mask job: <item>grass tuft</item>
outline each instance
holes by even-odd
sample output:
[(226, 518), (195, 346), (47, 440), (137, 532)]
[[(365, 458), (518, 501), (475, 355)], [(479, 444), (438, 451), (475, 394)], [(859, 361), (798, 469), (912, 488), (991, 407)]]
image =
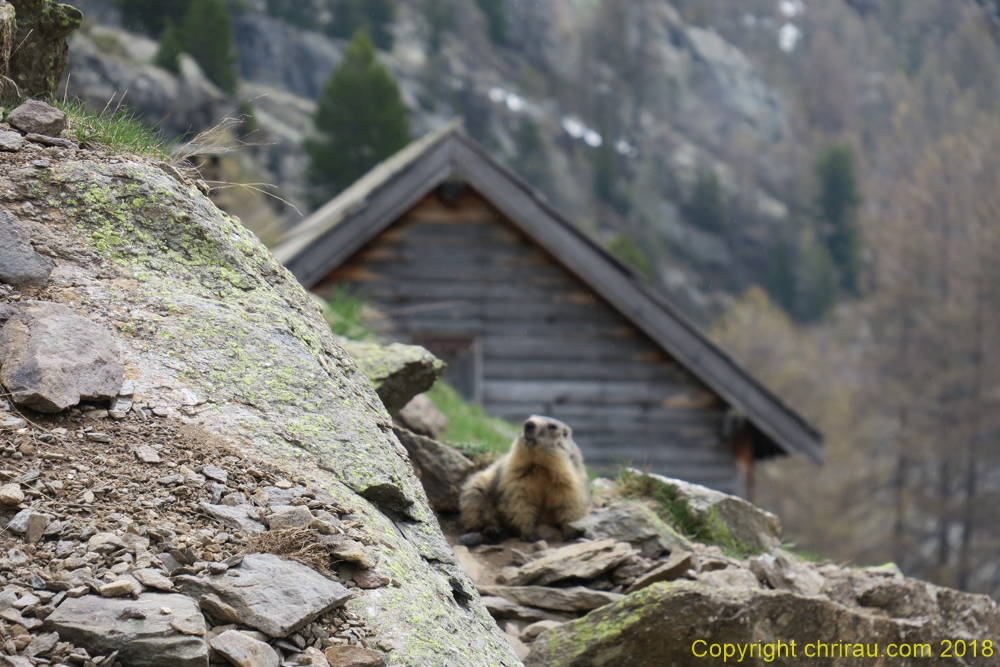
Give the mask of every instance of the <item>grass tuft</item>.
[(448, 428), (442, 436), (443, 440), (454, 446), (467, 456), (481, 463), (488, 463), (493, 459), (507, 452), (519, 429), (505, 421), (491, 416), (480, 406), (466, 402), (459, 393), (444, 381), (439, 379), (426, 394), (435, 405), (449, 420)]
[(324, 318), (334, 334), (353, 340), (364, 341), (378, 341), (379, 337), (376, 331), (367, 324), (364, 317), (366, 302), (362, 298), (352, 295), (345, 287), (338, 287), (333, 291), (323, 314)]
[(99, 113), (93, 111), (82, 101), (76, 99), (65, 101), (58, 101), (54, 104), (67, 114), (67, 135), (83, 145), (168, 161), (175, 142), (166, 141), (161, 132), (147, 128), (134, 113), (122, 107), (113, 110), (107, 108)]
[(269, 531), (248, 537), (244, 554), (264, 553), (271, 554), (300, 563), (320, 572), (328, 577), (334, 575), (333, 564), (336, 560), (330, 547), (324, 543), (324, 536), (315, 531), (302, 528), (295, 528)]
[(617, 485), (622, 496), (628, 498), (647, 498), (654, 501), (653, 508), (657, 515), (680, 533), (699, 542), (718, 545), (727, 556), (742, 559), (758, 553), (737, 540), (717, 516), (711, 516), (707, 519), (695, 515), (687, 502), (679, 498), (675, 488), (646, 473), (642, 473), (623, 467), (617, 476)]

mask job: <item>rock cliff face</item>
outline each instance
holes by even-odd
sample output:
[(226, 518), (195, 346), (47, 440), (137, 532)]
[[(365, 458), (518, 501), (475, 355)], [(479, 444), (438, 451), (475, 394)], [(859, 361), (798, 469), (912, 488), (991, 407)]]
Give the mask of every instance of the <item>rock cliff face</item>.
[[(16, 153), (0, 153), (0, 203), (4, 223), (54, 267), (47, 279), (6, 291), (5, 301), (30, 299), (57, 304), (111, 333), (124, 364), (129, 403), (155, 406), (155, 415), (178, 427), (188, 426), (286, 469), (339, 506), (351, 508), (378, 553), (381, 573), (394, 583), (360, 594), (346, 604), (352, 614), (375, 626), (395, 665), (518, 665), (441, 535), (423, 492), (392, 429), (392, 421), (368, 380), (332, 337), (315, 304), (249, 231), (221, 212), (205, 197), (147, 161), (86, 150), (43, 149), (31, 143)], [(237, 510), (206, 503), (222, 521)], [(93, 442), (114, 442), (112, 435), (94, 432)], [(12, 428), (25, 423), (11, 417)]]

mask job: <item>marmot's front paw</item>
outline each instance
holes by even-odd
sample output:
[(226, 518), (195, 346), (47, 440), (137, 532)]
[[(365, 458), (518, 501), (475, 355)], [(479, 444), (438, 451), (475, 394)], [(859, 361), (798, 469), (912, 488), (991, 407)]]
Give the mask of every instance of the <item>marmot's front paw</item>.
[(459, 544), (468, 548), (473, 548), (486, 542), (486, 539), (483, 533), (479, 532), (471, 532), (460, 535), (458, 539)]

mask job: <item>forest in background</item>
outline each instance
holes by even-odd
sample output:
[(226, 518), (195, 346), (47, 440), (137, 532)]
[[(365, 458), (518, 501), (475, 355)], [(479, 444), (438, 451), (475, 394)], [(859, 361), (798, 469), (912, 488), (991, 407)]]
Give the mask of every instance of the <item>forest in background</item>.
[[(801, 460), (774, 460), (758, 470), (758, 502), (779, 513), (796, 548), (859, 564), (896, 561), (908, 575), (1000, 597), (1000, 529), (990, 515), (1000, 497), (1000, 285), (994, 273), (1000, 270), (1000, 95), (999, 4), (991, 0), (745, 0), (618, 0), (545, 2), (566, 13), (590, 4), (602, 30), (583, 34), (581, 52), (595, 75), (576, 78), (559, 70), (557, 58), (524, 46), (552, 39), (551, 31), (529, 34), (537, 9), (522, 0), (399, 0), (360, 5), (356, 0), (266, 1), (261, 9), (293, 26), (312, 27), (342, 45), (359, 27), (367, 30), (405, 92), (414, 133), (448, 114), (464, 114), (468, 130), (658, 288), (671, 293), (679, 265), (711, 302), (693, 298), (689, 310), (713, 321), (712, 336), (827, 434), (827, 464), (821, 469)], [(690, 26), (717, 34), (743, 52), (775, 101), (776, 141), (760, 143), (761, 127), (724, 137), (687, 124), (682, 104), (652, 124), (665, 123), (696, 146), (689, 169), (665, 158), (675, 139), (657, 145), (641, 111), (661, 102), (696, 96), (681, 83), (664, 85), (664, 100), (641, 97), (653, 78), (648, 55), (667, 37), (637, 33), (634, 18), (669, 5)], [(160, 42), (158, 57), (169, 70), (182, 50), (192, 54), (221, 89), (234, 89), (235, 47), (218, 38), (212, 52), (202, 53), (183, 27), (195, 10), (217, 17), (219, 6), (237, 17), (253, 9), (249, 0), (193, 0), (171, 23), (140, 27)], [(705, 262), (658, 227), (662, 201), (674, 202), (687, 235), (734, 250), (722, 263)], [(754, 211), (761, 192), (777, 200), (787, 213), (770, 219)], [(425, 52), (422, 66), (407, 71), (397, 54), (417, 43)], [(145, 0), (122, 0), (121, 11), (141, 10)], [(465, 83), (456, 76), (455, 61), (470, 62)], [(577, 117), (588, 121), (591, 135), (566, 124)], [(552, 123), (547, 109), (576, 112)], [(508, 82), (494, 101), (496, 72)], [(539, 114), (514, 113), (535, 104)], [(650, 173), (660, 180), (650, 197)]]

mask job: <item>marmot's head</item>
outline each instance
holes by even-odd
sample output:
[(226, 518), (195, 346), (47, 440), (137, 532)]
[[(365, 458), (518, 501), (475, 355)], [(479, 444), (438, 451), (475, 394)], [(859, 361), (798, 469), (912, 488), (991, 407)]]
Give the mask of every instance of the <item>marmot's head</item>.
[(525, 446), (530, 449), (554, 450), (565, 448), (564, 443), (572, 439), (572, 430), (564, 423), (548, 417), (533, 415), (526, 420), (522, 432), (521, 439)]

